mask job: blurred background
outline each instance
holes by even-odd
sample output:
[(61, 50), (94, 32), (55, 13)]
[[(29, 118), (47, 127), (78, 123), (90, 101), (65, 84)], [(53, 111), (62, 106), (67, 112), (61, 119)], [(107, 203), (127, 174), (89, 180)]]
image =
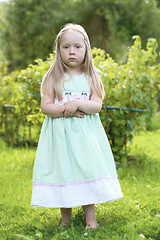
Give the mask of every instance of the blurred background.
[(160, 31), (159, 27), (160, 17), (160, 0), (78, 0), (0, 0), (0, 62), (8, 61), (8, 65), (9, 71), (24, 68), (38, 58), (45, 60), (53, 50), (53, 46), (56, 35), (64, 24), (70, 22), (81, 24), (86, 30), (90, 38), (92, 47), (96, 47), (104, 49), (117, 62), (122, 63), (126, 61), (127, 56), (127, 47), (133, 43), (132, 36), (139, 35), (142, 40), (142, 47), (144, 47), (148, 38), (156, 38), (159, 44), (160, 42)]

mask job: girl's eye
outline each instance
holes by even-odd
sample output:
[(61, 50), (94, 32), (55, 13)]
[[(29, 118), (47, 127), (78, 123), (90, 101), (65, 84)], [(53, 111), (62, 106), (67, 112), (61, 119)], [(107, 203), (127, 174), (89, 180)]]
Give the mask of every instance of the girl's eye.
[(68, 49), (68, 46), (64, 46), (65, 49)]
[(77, 44), (76, 48), (80, 48), (79, 44), (78, 46)]

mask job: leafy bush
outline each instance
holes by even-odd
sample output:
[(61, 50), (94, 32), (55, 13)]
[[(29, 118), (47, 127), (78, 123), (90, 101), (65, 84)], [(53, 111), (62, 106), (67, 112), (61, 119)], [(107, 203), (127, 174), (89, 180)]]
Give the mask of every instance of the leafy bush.
[(105, 88), (106, 94), (103, 102), (105, 106), (109, 105), (118, 107), (140, 109), (145, 109), (147, 113), (143, 114), (133, 112), (123, 111), (122, 110), (118, 112), (116, 111), (109, 112), (108, 121), (106, 121), (106, 109), (102, 108), (101, 117), (104, 126), (109, 137), (113, 152), (114, 152), (117, 160), (127, 153), (124, 148), (127, 140), (131, 141), (133, 131), (137, 131), (139, 127), (146, 127), (148, 130), (153, 116), (157, 108), (157, 104), (156, 99), (159, 92), (160, 86), (159, 75), (160, 65), (156, 63), (157, 55), (156, 51), (157, 47), (157, 43), (155, 39), (149, 39), (147, 43), (147, 49), (145, 50), (141, 49), (141, 40), (139, 36), (134, 36), (135, 41), (133, 46), (129, 48), (128, 53), (128, 59), (126, 64), (119, 65), (113, 61), (108, 54), (107, 54), (102, 50), (99, 49), (94, 51), (94, 62), (98, 68), (102, 71), (102, 80)]
[[(19, 89), (19, 85), (17, 82), (18, 71), (14, 71), (16, 72), (13, 72), (9, 75), (8, 76), (4, 74), (3, 78), (2, 76), (1, 78), (0, 87), (0, 110), (1, 108), (0, 115), (0, 120), (1, 132), (6, 135), (4, 136), (6, 141), (9, 143), (13, 142), (16, 138), (18, 133), (18, 125), (20, 124), (20, 120), (16, 117), (15, 112), (15, 106), (11, 106), (15, 104), (15, 100), (17, 96), (17, 93)], [(1, 70), (0, 74), (2, 74), (3, 76), (3, 72)]]
[[(131, 141), (132, 139), (133, 131), (138, 131), (139, 127), (144, 127), (149, 128), (153, 114), (156, 110), (157, 106), (156, 100), (160, 90), (160, 73), (159, 75), (160, 66), (157, 62), (157, 43), (155, 39), (148, 39), (146, 50), (141, 48), (141, 40), (139, 36), (134, 36), (134, 44), (128, 50), (128, 58), (127, 63), (122, 65), (117, 63), (107, 54), (103, 50), (94, 48), (92, 51), (94, 62), (97, 68), (101, 70), (101, 76), (104, 86), (106, 94), (103, 102), (103, 106), (100, 116), (104, 127), (108, 135), (111, 145), (117, 161), (125, 155), (126, 153), (125, 145), (127, 140)], [(5, 104), (15, 105), (16, 107), (15, 113), (18, 126), (24, 125), (30, 127), (36, 127), (40, 130), (44, 117), (40, 110), (40, 85), (42, 78), (52, 63), (54, 58), (54, 53), (45, 62), (40, 59), (35, 60), (35, 65), (30, 64), (27, 68), (22, 70), (19, 72), (14, 72), (9, 75), (2, 78), (2, 84), (0, 88), (1, 108)], [(107, 105), (123, 108), (145, 109), (147, 113), (143, 114), (133, 112), (129, 112), (125, 110), (107, 112), (105, 108)], [(18, 130), (17, 133), (16, 139), (19, 139)], [(36, 140), (38, 142), (38, 134)]]

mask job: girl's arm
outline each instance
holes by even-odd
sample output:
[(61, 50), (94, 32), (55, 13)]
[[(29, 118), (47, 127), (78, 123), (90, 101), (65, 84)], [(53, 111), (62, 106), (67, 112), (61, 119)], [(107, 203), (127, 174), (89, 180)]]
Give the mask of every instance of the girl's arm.
[(89, 101), (81, 100), (80, 99), (71, 101), (64, 104), (65, 108), (65, 111), (70, 112), (70, 111), (73, 107), (80, 111), (81, 111), (87, 114), (92, 114), (100, 112), (100, 111), (102, 107), (102, 101), (96, 93), (92, 93), (91, 97)]
[(96, 93), (92, 93), (89, 101), (81, 100), (77, 100), (78, 108), (78, 110), (82, 111), (88, 114), (90, 114), (99, 113), (102, 107), (102, 100)]
[(44, 95), (41, 100), (41, 110), (43, 114), (53, 117), (60, 117), (64, 116), (64, 105), (60, 106), (62, 105), (58, 105), (53, 103), (54, 102), (54, 98), (52, 95), (51, 97), (47, 95)]
[[(42, 97), (41, 102), (41, 109), (42, 113), (51, 117), (55, 117), (56, 118), (61, 117), (67, 115), (65, 114), (64, 113), (65, 109), (64, 105), (60, 105), (54, 104), (53, 103), (54, 100), (50, 97), (47, 95), (46, 95)], [(78, 110), (73, 114), (74, 113), (70, 114), (74, 117), (83, 118), (85, 113), (84, 113), (81, 111)]]

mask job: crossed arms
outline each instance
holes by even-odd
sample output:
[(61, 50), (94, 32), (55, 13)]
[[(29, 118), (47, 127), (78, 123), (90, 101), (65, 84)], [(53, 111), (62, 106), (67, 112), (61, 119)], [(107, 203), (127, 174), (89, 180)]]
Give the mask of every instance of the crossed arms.
[(85, 114), (92, 114), (100, 112), (102, 105), (102, 101), (96, 93), (92, 93), (89, 101), (78, 99), (67, 102), (63, 105), (58, 105), (53, 103), (54, 101), (54, 97), (52, 93), (52, 96), (44, 95), (41, 100), (41, 107), (42, 113), (44, 113), (46, 115), (57, 118), (60, 117), (76, 117), (83, 118)]

